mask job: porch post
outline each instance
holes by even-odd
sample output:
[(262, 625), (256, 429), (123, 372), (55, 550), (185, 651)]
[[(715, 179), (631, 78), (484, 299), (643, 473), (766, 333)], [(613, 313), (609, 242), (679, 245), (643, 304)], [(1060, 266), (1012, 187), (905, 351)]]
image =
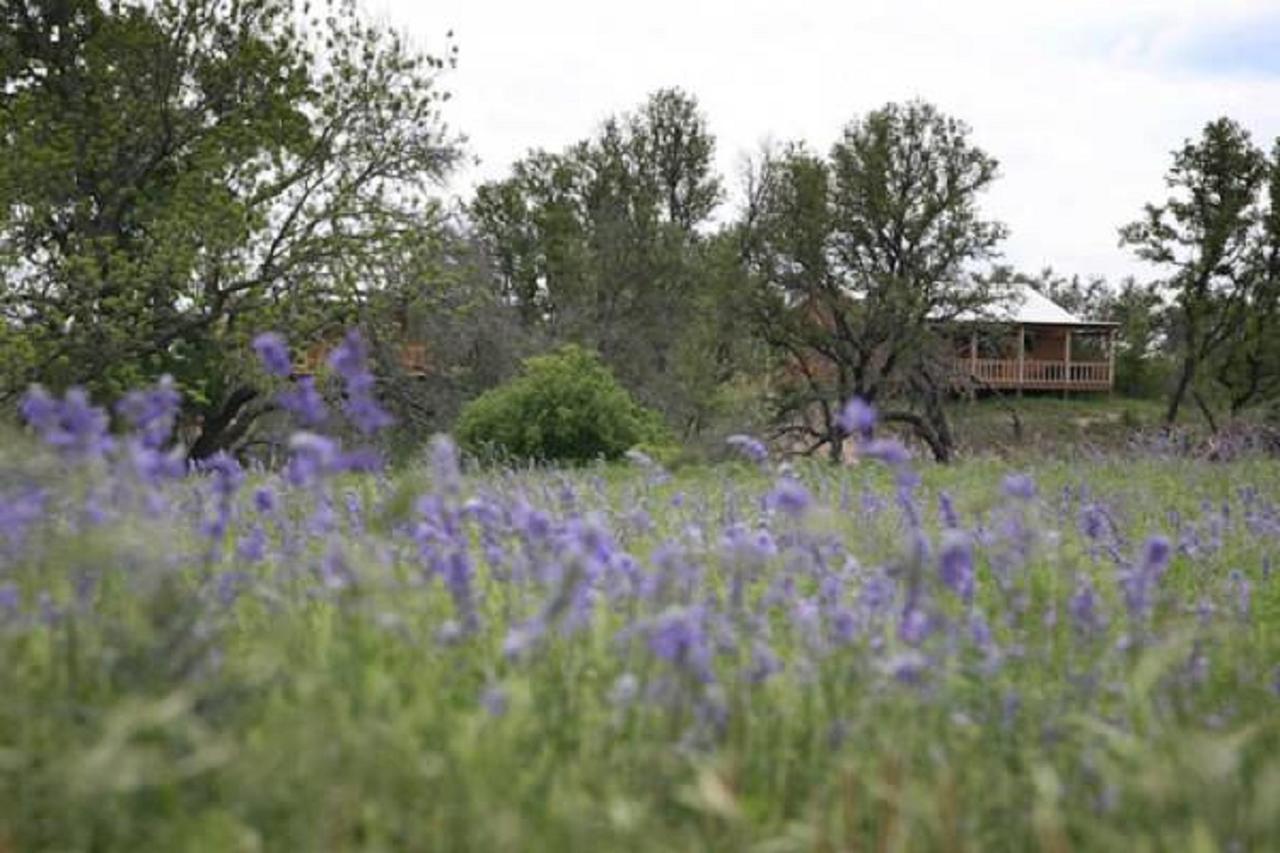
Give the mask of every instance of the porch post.
[(1066, 400), (1069, 396), (1069, 391), (1072, 383), (1071, 370), (1071, 354), (1072, 332), (1071, 327), (1066, 327), (1065, 340), (1064, 383), (1063, 396)]
[(1109, 395), (1114, 393), (1115, 353), (1115, 346), (1116, 328), (1113, 326), (1108, 329), (1107, 345), (1108, 361), (1107, 379)]
[(1021, 397), (1023, 392), (1023, 387), (1025, 379), (1025, 326), (1019, 323), (1018, 332), (1018, 359), (1017, 396)]

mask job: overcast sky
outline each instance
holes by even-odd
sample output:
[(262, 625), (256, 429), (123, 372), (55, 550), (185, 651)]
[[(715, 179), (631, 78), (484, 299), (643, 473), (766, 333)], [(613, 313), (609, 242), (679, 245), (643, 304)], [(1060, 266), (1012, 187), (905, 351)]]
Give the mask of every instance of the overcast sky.
[(790, 0), (637, 0), (628, 3), (599, 0), (365, 0), (379, 17), (408, 33), (426, 50), (440, 50), (450, 29), (459, 48), (459, 64), (445, 84), (454, 94), (446, 115), (481, 162), (458, 178), (454, 190), (465, 197), (474, 181), (504, 175), (511, 162), (533, 147), (556, 149), (590, 134), (606, 115), (631, 109), (657, 88), (678, 85), (698, 97), (718, 142), (718, 161), (730, 187), (735, 188), (743, 159), (765, 141), (801, 139), (825, 151), (849, 119), (892, 100), (922, 97), (971, 124), (975, 142), (1000, 160), (1002, 176), (983, 203), (986, 210), (1012, 227), (1005, 260), (1032, 271), (1049, 264), (1064, 273), (1119, 275), (1144, 272), (1117, 244), (1116, 229), (1161, 195), (1170, 151), (1216, 116), (1227, 114), (1244, 123), (1267, 147), (1280, 133), (1280, 0)]

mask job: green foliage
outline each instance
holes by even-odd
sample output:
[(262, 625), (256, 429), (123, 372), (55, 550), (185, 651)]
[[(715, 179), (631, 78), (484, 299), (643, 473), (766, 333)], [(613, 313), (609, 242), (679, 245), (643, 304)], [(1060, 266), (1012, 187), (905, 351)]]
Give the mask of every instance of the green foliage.
[(306, 341), (360, 315), (371, 283), (384, 281), (387, 263), (429, 252), (439, 213), (428, 192), (456, 161), (457, 149), (441, 120), (438, 77), (448, 60), (420, 53), (386, 27), (367, 23), (350, 0), (333, 0), (318, 11), (298, 0), (262, 0), (246, 3), (217, 0), (76, 0), (55, 4), (20, 0), (0, 12), (0, 292), (0, 400), (36, 380), (55, 387), (81, 383), (105, 399), (165, 372), (173, 374), (188, 394), (191, 421), (204, 425), (192, 453), (209, 453), (242, 437), (260, 399), (246, 342), (269, 327)]
[(1206, 125), (1199, 140), (1189, 140), (1175, 153), (1165, 181), (1173, 193), (1163, 204), (1146, 204), (1143, 217), (1121, 229), (1121, 242), (1161, 271), (1160, 286), (1172, 300), (1170, 327), (1178, 365), (1168, 401), (1165, 422), (1173, 424), (1185, 399), (1192, 398), (1211, 423), (1215, 396), (1226, 395), (1234, 412), (1261, 397), (1280, 393), (1274, 378), (1277, 354), (1272, 344), (1280, 327), (1280, 217), (1275, 208), (1280, 199), (1280, 159), (1273, 163), (1238, 122), (1222, 117)]
[(883, 401), (905, 401), (912, 407), (886, 410), (886, 418), (911, 423), (939, 460), (947, 459), (952, 445), (942, 402), (953, 382), (952, 347), (940, 330), (945, 321), (990, 305), (997, 283), (971, 275), (974, 263), (992, 258), (1007, 229), (982, 215), (978, 199), (998, 176), (997, 161), (973, 143), (969, 127), (925, 102), (890, 103), (849, 123), (826, 159), (797, 144), (765, 155), (752, 177), (743, 242), (755, 285), (752, 313), (757, 333), (790, 367), (790, 377), (778, 399), (779, 420), (806, 446), (825, 444), (838, 457), (840, 436), (834, 424), (839, 407), (852, 396)]
[(517, 305), (526, 329), (555, 341), (579, 341), (593, 348), (643, 403), (657, 407), (687, 435), (700, 431), (706, 423), (708, 391), (750, 365), (751, 352), (738, 323), (733, 301), (744, 279), (736, 240), (708, 234), (711, 215), (724, 193), (714, 169), (715, 142), (695, 99), (678, 89), (657, 91), (635, 112), (608, 119), (595, 135), (559, 152), (536, 151), (514, 165), (509, 177), (480, 186), (469, 212), (491, 258), (504, 296)]
[(491, 389), (463, 408), (455, 432), (463, 447), (478, 456), (540, 461), (586, 462), (601, 458), (616, 459), (629, 449), (644, 442), (663, 444), (666, 433), (659, 414), (638, 404), (595, 354), (571, 344), (553, 352), (526, 360), (521, 375), (498, 388)]

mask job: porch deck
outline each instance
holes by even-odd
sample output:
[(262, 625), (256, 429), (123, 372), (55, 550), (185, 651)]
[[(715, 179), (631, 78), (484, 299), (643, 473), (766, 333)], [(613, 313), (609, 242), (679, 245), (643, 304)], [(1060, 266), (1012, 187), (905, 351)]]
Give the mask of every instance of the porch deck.
[(1107, 391), (1113, 387), (1113, 369), (1110, 361), (1082, 361), (1019, 359), (988, 359), (958, 357), (954, 363), (957, 374), (972, 380), (980, 387), (1000, 389)]

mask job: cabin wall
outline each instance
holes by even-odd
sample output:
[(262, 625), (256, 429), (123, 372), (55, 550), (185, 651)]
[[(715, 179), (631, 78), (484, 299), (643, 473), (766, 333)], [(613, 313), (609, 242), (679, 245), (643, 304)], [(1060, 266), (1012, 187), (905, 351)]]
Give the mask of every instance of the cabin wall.
[[(1060, 328), (1048, 328), (1034, 327), (1026, 329), (1026, 359), (1042, 361), (1063, 361), (1066, 357), (1066, 342), (1067, 330)], [(1015, 338), (1013, 346), (1015, 358), (1017, 346), (1015, 332)]]

